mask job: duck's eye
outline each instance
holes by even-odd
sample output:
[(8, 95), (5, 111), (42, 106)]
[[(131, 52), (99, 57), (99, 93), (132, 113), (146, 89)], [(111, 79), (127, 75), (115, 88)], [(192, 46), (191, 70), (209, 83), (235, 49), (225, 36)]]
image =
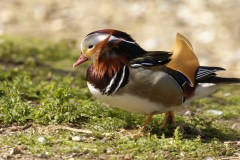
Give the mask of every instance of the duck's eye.
[(88, 48), (89, 49), (93, 48), (93, 45), (89, 45)]

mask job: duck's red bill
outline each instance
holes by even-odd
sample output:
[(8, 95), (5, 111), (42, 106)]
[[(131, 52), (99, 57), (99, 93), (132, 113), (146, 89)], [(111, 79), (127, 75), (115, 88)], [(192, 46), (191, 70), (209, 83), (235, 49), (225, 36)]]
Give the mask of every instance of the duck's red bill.
[(82, 53), (79, 58), (73, 65), (73, 67), (75, 67), (83, 63), (88, 60), (87, 56), (86, 58)]

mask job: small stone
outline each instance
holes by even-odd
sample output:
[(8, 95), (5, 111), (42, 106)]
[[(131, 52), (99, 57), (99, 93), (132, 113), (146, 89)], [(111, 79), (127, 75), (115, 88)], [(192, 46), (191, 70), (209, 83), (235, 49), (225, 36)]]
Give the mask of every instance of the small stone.
[(71, 138), (74, 142), (75, 141), (83, 142), (87, 140), (87, 138), (86, 137), (74, 136)]
[(192, 116), (192, 112), (188, 110), (188, 112), (187, 110), (184, 114), (184, 116)]
[(124, 160), (129, 160), (133, 159), (133, 155), (131, 154), (127, 154), (124, 156)]
[(76, 136), (72, 137), (73, 142), (74, 141), (78, 141), (78, 142), (82, 140), (80, 136)]
[(110, 154), (114, 152), (114, 149), (112, 148), (106, 148), (105, 152), (108, 154)]
[(223, 112), (219, 110), (207, 110), (206, 113), (207, 113), (220, 116), (221, 114), (222, 116)]
[(41, 143), (43, 143), (47, 140), (42, 136), (38, 138), (38, 141)]
[(211, 157), (206, 157), (206, 160), (215, 160)]
[(47, 158), (47, 155), (43, 153), (44, 154), (37, 154), (36, 156), (40, 158)]
[(22, 154), (21, 150), (17, 148), (11, 148), (10, 151), (10, 155)]
[(19, 159), (23, 156), (21, 154), (17, 154), (15, 155), (14, 156), (15, 159)]
[(101, 143), (105, 143), (107, 138), (105, 136), (101, 141)]

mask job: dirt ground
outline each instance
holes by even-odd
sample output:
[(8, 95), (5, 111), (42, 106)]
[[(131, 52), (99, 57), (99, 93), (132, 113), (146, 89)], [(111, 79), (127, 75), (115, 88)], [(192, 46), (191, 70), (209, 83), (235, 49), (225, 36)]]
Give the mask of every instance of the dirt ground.
[(220, 0), (200, 1), (182, 0), (184, 1), (174, 0), (169, 1), (159, 0), (149, 1), (141, 0), (137, 1), (133, 0), (129, 1), (125, 0), (104, 0), (98, 1), (76, 0), (61, 1), (55, 0), (0, 0), (0, 35), (9, 35), (29, 37), (34, 37), (51, 39), (55, 40), (66, 39), (76, 40), (78, 45), (87, 33), (92, 31), (105, 28), (112, 28), (124, 31), (128, 33), (146, 50), (170, 50), (174, 43), (175, 36), (177, 32), (181, 33), (187, 37), (192, 43), (199, 58), (202, 65), (219, 66), (226, 68), (227, 72), (220, 73), (221, 75), (234, 76), (239, 76), (240, 70), (240, 16), (239, 12), (240, 0)]

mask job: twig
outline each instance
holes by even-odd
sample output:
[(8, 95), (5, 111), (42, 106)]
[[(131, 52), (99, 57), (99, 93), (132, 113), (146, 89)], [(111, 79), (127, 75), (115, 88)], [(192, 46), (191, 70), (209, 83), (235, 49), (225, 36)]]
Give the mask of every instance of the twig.
[(58, 125), (53, 127), (53, 128), (57, 130), (60, 129), (65, 130), (69, 130), (75, 132), (88, 134), (92, 134), (92, 131), (88, 130), (86, 130), (74, 128), (69, 127), (65, 126)]

